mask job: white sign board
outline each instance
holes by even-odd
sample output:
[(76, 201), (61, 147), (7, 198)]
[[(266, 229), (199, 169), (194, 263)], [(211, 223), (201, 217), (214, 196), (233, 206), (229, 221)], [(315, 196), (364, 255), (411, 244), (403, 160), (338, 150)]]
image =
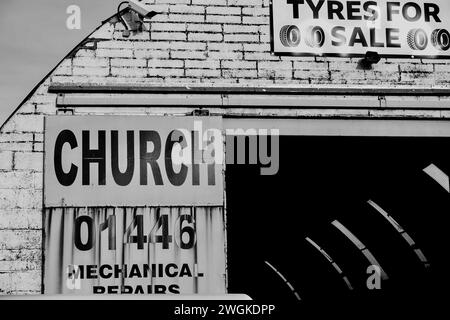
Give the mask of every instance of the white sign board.
[(54, 116), (46, 118), (45, 141), (45, 207), (86, 206), (160, 206), (223, 205), (223, 142), (220, 118), (124, 116)]
[(272, 0), (271, 7), (271, 19), (272, 53), (279, 55), (308, 56), (348, 56), (353, 57), (364, 56), (368, 51), (376, 52), (382, 57), (407, 57), (450, 58), (450, 1), (444, 0), (425, 1), (421, 0), (412, 2), (404, 0), (390, 1), (336, 1), (314, 0)]

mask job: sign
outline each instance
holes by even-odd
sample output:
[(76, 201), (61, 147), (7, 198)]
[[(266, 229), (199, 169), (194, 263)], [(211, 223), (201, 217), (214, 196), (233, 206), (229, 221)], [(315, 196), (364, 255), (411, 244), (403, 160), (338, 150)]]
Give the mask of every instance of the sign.
[(427, 1), (348, 1), (302, 0), (272, 0), (271, 7), (271, 23), (272, 53), (280, 55), (307, 56), (340, 56), (359, 57), (364, 56), (369, 51), (377, 52), (381, 57), (411, 57), (434, 58), (450, 58), (450, 1), (445, 0)]
[(53, 116), (46, 118), (45, 143), (45, 171), (44, 178), (45, 190), (44, 194), (46, 207), (84, 206), (126, 206), (223, 205), (223, 143), (220, 118), (121, 116)]
[(90, 208), (45, 208), (45, 249), (44, 282), (46, 294), (90, 295), (113, 294), (226, 294), (225, 230), (224, 225), (223, 207), (137, 207), (105, 208), (92, 207)]

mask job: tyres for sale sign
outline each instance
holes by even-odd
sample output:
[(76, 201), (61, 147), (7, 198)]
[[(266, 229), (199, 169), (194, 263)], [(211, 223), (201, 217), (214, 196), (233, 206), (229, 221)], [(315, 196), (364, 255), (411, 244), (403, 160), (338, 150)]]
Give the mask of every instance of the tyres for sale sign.
[(411, 57), (444, 58), (450, 57), (450, 1), (443, 0), (433, 1), (341, 1), (319, 0), (272, 0), (271, 11), (272, 53), (280, 55), (316, 56), (363, 56), (369, 51), (376, 52), (383, 57)]

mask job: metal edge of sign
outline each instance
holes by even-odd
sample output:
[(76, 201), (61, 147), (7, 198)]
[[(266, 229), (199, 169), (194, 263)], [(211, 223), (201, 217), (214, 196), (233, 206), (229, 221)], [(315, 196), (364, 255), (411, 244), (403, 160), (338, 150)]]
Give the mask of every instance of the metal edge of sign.
[[(294, 52), (279, 52), (271, 51), (272, 55), (285, 56), (311, 57), (327, 57), (350, 58), (364, 58), (366, 54), (349, 54), (327, 53), (329, 54), (324, 53), (322, 54)], [(443, 59), (450, 60), (450, 56), (440, 55), (418, 55), (396, 54), (378, 54), (382, 58), (389, 58), (393, 59), (397, 58), (400, 59), (404, 58), (415, 59)], [(275, 46), (274, 45), (272, 34), (271, 39), (271, 45)]]

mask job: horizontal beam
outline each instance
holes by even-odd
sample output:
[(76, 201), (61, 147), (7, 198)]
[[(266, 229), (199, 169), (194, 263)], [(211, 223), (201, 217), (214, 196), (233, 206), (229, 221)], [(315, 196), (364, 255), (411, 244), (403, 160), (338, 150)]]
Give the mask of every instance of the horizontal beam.
[(255, 108), (333, 108), (337, 107), (354, 108), (379, 108), (381, 103), (378, 97), (366, 97), (318, 96), (299, 96), (261, 95), (237, 94), (232, 95), (212, 94), (178, 94), (174, 93), (160, 94), (101, 94), (95, 93), (87, 94), (74, 93), (70, 94), (59, 94), (57, 100), (57, 106), (76, 107), (108, 106), (112, 107), (123, 106), (171, 106), (194, 107), (217, 107), (221, 108), (234, 107), (244, 108), (248, 107)]
[(450, 110), (450, 97), (418, 97), (390, 96), (381, 98), (377, 96), (350, 96), (328, 95), (323, 96), (311, 95), (282, 95), (266, 94), (262, 95), (240, 94), (227, 94), (229, 95), (207, 93), (203, 94), (179, 94), (175, 93), (133, 94), (128, 93), (124, 94), (75, 93), (59, 94), (57, 98), (57, 106), (62, 107), (137, 107), (189, 107), (196, 108), (200, 107), (233, 108), (253, 108), (296, 109), (322, 109), (326, 108), (335, 109), (382, 109), (427, 110)]
[(84, 84), (77, 85), (52, 83), (49, 88), (49, 93), (117, 93), (121, 94), (128, 93), (138, 94), (153, 93), (203, 94), (249, 94), (256, 95), (260, 94), (287, 95), (353, 95), (378, 96), (450, 96), (450, 88), (408, 88), (404, 87), (400, 88), (380, 87), (350, 87), (346, 88), (342, 87), (337, 88), (329, 87), (274, 87), (247, 87), (243, 86), (237, 87), (233, 86), (229, 87), (193, 86), (159, 86), (137, 85), (106, 85)]

